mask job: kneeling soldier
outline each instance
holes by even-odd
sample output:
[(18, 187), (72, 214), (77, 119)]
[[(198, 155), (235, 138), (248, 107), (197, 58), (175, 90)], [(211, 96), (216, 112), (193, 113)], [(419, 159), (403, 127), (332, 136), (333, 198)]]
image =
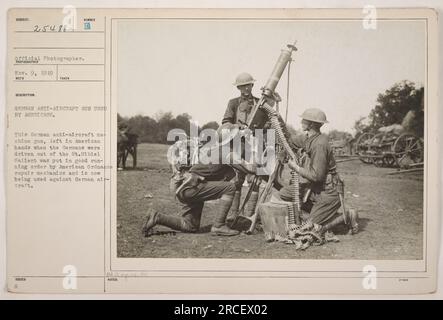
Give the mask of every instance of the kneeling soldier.
[(191, 167), (188, 173), (184, 173), (185, 179), (182, 184), (177, 190), (176, 196), (183, 204), (181, 217), (154, 212), (149, 212), (144, 229), (145, 235), (149, 235), (150, 230), (157, 224), (169, 227), (175, 230), (186, 232), (196, 232), (199, 230), (202, 212), (205, 201), (220, 199), (211, 232), (217, 235), (230, 236), (236, 235), (240, 232), (229, 228), (226, 224), (226, 218), (233, 201), (234, 194), (236, 190), (236, 185), (232, 182), (224, 180), (234, 176), (233, 169), (227, 165), (202, 165), (198, 164)]
[[(156, 225), (161, 225), (169, 227), (175, 230), (186, 232), (198, 232), (200, 225), (201, 217), (205, 201), (219, 199), (217, 210), (215, 215), (215, 219), (211, 231), (214, 235), (227, 236), (239, 235), (239, 231), (230, 228), (227, 224), (226, 219), (233, 202), (234, 195), (238, 187), (235, 183), (230, 181), (235, 177), (235, 173), (234, 168), (243, 172), (242, 174), (255, 173), (255, 167), (245, 164), (195, 164), (187, 172), (183, 174), (183, 181), (178, 187), (175, 192), (176, 196), (183, 204), (180, 217), (173, 215), (164, 214), (154, 211), (149, 212), (147, 218), (143, 231), (146, 237), (152, 233), (152, 228)], [(229, 159), (233, 155), (229, 153)]]
[[(320, 129), (323, 124), (327, 122), (326, 116), (324, 112), (315, 108), (305, 110), (302, 116), (302, 129), (307, 132), (307, 138), (304, 144), (304, 149), (308, 158), (304, 166), (300, 166), (292, 160), (288, 162), (289, 167), (299, 173), (299, 175), (308, 182), (302, 186), (301, 191), (306, 190), (310, 190), (310, 194), (306, 202), (301, 208), (311, 212), (305, 224), (315, 226), (316, 231), (323, 234), (335, 226), (344, 222), (350, 224), (352, 233), (358, 232), (357, 215), (356, 211), (352, 210), (346, 211), (343, 207), (343, 215), (336, 217), (337, 212), (342, 204), (343, 196), (341, 188), (343, 184), (336, 170), (336, 163), (327, 135), (321, 133)], [(288, 188), (283, 188), (280, 192), (280, 196), (282, 200), (290, 201), (291, 197)]]

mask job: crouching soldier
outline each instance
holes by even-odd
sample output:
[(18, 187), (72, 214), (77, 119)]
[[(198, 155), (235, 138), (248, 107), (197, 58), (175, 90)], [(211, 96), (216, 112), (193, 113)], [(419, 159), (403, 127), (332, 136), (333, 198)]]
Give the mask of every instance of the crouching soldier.
[[(327, 122), (326, 116), (324, 112), (316, 108), (306, 109), (302, 116), (302, 129), (307, 132), (307, 139), (305, 140), (303, 148), (306, 152), (307, 158), (304, 164), (300, 166), (294, 161), (289, 161), (288, 166), (297, 172), (305, 182), (300, 186), (301, 194), (305, 196), (302, 207), (303, 211), (311, 212), (305, 222), (305, 228), (312, 228), (321, 235), (323, 235), (334, 227), (339, 224), (345, 223), (349, 225), (352, 233), (358, 232), (357, 214), (355, 210), (346, 210), (342, 208), (344, 213), (337, 216), (338, 209), (343, 205), (343, 182), (340, 178), (336, 170), (336, 162), (327, 135), (321, 133), (320, 129), (323, 124)], [(280, 198), (285, 201), (292, 201), (289, 187), (285, 187), (280, 190)]]
[[(215, 214), (215, 218), (211, 230), (211, 234), (222, 236), (234, 236), (239, 234), (239, 231), (230, 228), (227, 224), (227, 216), (232, 205), (235, 193), (238, 188), (235, 182), (230, 181), (235, 177), (235, 173), (234, 169), (241, 170), (244, 174), (251, 173), (255, 173), (255, 166), (244, 164), (195, 164), (188, 171), (184, 173), (182, 181), (176, 189), (175, 194), (179, 200), (183, 205), (180, 216), (165, 214), (154, 211), (150, 211), (147, 216), (147, 220), (143, 229), (145, 236), (152, 234), (152, 228), (156, 225), (162, 225), (177, 230), (185, 232), (196, 232), (199, 230), (204, 203), (211, 200), (219, 199)], [(228, 158), (233, 156), (229, 153)]]

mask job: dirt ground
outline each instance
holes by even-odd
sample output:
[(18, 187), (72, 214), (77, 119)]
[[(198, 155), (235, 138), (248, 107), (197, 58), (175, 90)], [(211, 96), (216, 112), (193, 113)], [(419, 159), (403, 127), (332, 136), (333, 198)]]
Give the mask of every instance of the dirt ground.
[(118, 257), (202, 258), (274, 258), (285, 259), (289, 258), (306, 259), (405, 259), (409, 260), (422, 259), (423, 235), (423, 176), (422, 172), (391, 175), (385, 173), (396, 169), (379, 168), (356, 161), (343, 162), (338, 164), (339, 171), (346, 184), (346, 205), (359, 210), (361, 231), (354, 236), (347, 235), (344, 229), (335, 230), (340, 242), (311, 247), (304, 251), (295, 250), (294, 246), (281, 243), (266, 243), (263, 233), (249, 235), (243, 234), (233, 237), (213, 237), (209, 232), (212, 223), (215, 203), (205, 203), (200, 232), (195, 234), (172, 232), (167, 227), (156, 227), (157, 234), (147, 238), (143, 236), (141, 231), (147, 210), (151, 207), (165, 214), (179, 214), (181, 205), (169, 192), (168, 186), (171, 173), (166, 158), (167, 145), (139, 144), (138, 167), (134, 170), (118, 171), (117, 241)]

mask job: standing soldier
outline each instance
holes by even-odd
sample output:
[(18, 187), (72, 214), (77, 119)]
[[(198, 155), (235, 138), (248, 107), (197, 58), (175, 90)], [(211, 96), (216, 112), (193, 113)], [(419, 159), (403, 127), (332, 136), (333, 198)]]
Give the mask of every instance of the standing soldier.
[[(300, 166), (294, 161), (289, 161), (289, 167), (299, 173), (301, 177), (307, 180), (306, 189), (310, 189), (310, 194), (308, 200), (303, 209), (310, 210), (310, 215), (306, 222), (307, 227), (312, 227), (321, 234), (323, 234), (335, 226), (344, 222), (350, 224), (352, 233), (358, 232), (357, 213), (353, 210), (346, 211), (343, 207), (343, 215), (336, 217), (337, 211), (343, 204), (343, 183), (336, 170), (336, 163), (327, 135), (321, 133), (320, 129), (327, 120), (324, 112), (316, 108), (312, 108), (304, 111), (302, 115), (302, 129), (307, 132), (307, 138), (304, 145), (304, 149), (308, 158), (304, 165)], [(280, 196), (283, 200), (290, 201), (291, 198), (289, 188), (284, 187), (280, 192)]]
[(259, 99), (252, 95), (252, 90), (255, 80), (250, 74), (246, 73), (242, 73), (237, 76), (234, 84), (240, 92), (240, 96), (232, 99), (228, 103), (228, 105), (222, 120), (222, 124), (228, 123), (235, 124), (239, 125), (240, 129), (245, 128), (247, 124), (253, 108)]
[[(255, 80), (249, 73), (242, 73), (237, 76), (234, 84), (240, 92), (240, 96), (232, 99), (229, 102), (222, 121), (222, 126), (227, 127), (232, 127), (236, 126), (240, 129), (246, 128), (251, 116), (254, 105), (260, 100), (252, 95), (252, 90)], [(235, 192), (231, 210), (227, 218), (228, 222), (232, 222), (238, 214), (240, 202), (242, 186), (245, 180), (245, 174), (241, 172), (237, 172), (237, 189)], [(248, 216), (252, 215), (258, 199), (258, 187), (251, 194), (246, 211), (245, 215)]]

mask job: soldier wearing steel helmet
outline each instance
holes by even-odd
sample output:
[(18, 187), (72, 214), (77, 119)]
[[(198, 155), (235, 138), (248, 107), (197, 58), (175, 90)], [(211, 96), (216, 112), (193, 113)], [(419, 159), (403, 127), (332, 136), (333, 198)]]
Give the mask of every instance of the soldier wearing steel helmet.
[[(254, 105), (259, 101), (259, 98), (252, 96), (252, 89), (256, 80), (248, 73), (244, 72), (239, 74), (236, 78), (234, 84), (240, 92), (240, 96), (229, 100), (225, 113), (222, 120), (222, 125), (226, 128), (237, 128), (242, 129), (246, 128), (249, 121), (252, 115)], [(228, 221), (232, 223), (238, 214), (240, 203), (241, 193), (241, 189), (246, 177), (243, 173), (237, 171), (236, 178), (237, 191), (235, 193), (232, 208), (228, 216)], [(256, 187), (250, 198), (250, 200), (246, 209), (249, 213), (247, 215), (254, 209), (258, 198), (258, 190)]]
[[(183, 205), (179, 216), (172, 214), (164, 214), (151, 209), (148, 211), (143, 229), (144, 236), (150, 236), (155, 225), (162, 225), (180, 231), (193, 233), (199, 231), (204, 204), (207, 201), (219, 199), (217, 206), (214, 213), (214, 222), (211, 228), (211, 233), (220, 236), (234, 236), (239, 234), (239, 231), (231, 229), (227, 224), (227, 216), (233, 202), (234, 195), (237, 189), (235, 182), (231, 181), (235, 174), (234, 170), (241, 171), (245, 174), (254, 173), (256, 169), (254, 165), (249, 165), (244, 162), (235, 164), (231, 162), (234, 157), (233, 150), (224, 156), (220, 149), (219, 155), (227, 158), (219, 163), (197, 163), (192, 165), (188, 171), (183, 173), (180, 180), (174, 183), (173, 192), (177, 198)], [(220, 147), (234, 139), (235, 135), (230, 135), (226, 140), (219, 144)]]
[[(308, 159), (300, 166), (294, 161), (289, 161), (288, 166), (297, 172), (305, 182), (301, 189), (307, 190), (311, 190), (308, 200), (302, 208), (310, 213), (306, 223), (316, 226), (317, 230), (324, 233), (336, 225), (345, 222), (349, 221), (353, 233), (357, 232), (358, 228), (356, 211), (352, 210), (347, 211), (342, 215), (337, 216), (338, 209), (341, 207), (342, 203), (339, 192), (342, 193), (343, 183), (338, 174), (336, 168), (336, 164), (332, 149), (327, 135), (321, 133), (320, 128), (326, 123), (328, 123), (325, 113), (321, 110), (316, 108), (311, 108), (305, 110), (301, 116), (302, 120), (301, 123), (303, 131), (307, 131), (307, 139), (305, 140), (303, 148)], [(283, 188), (280, 192), (280, 196), (283, 200), (290, 201), (291, 197), (289, 188)]]
[(246, 127), (254, 105), (258, 102), (259, 98), (252, 96), (252, 90), (255, 80), (249, 73), (240, 73), (233, 84), (240, 92), (240, 96), (229, 100), (228, 105), (222, 120), (222, 124), (229, 123), (237, 125), (241, 128)]

